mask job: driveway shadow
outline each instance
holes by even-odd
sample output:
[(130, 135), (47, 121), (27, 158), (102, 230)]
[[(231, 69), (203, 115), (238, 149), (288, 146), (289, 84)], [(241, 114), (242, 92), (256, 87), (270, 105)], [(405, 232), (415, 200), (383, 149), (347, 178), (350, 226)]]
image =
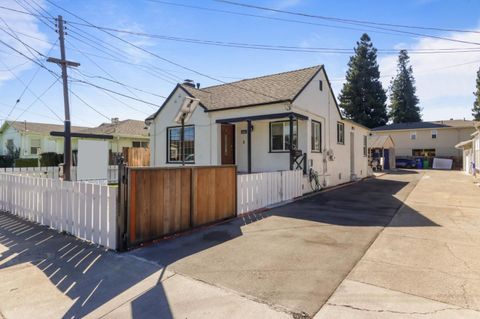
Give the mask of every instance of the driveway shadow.
[[(48, 296), (32, 296), (32, 301), (24, 300), (17, 308), (26, 307), (21, 311), (31, 311), (31, 318), (81, 318), (111, 301), (116, 297), (121, 297), (115, 305), (98, 313), (107, 313), (130, 299), (150, 293), (150, 286), (155, 288), (155, 296), (156, 302), (149, 304), (148, 312), (156, 315), (151, 317), (173, 318), (165, 293), (160, 282), (165, 279), (161, 267), (106, 250), (75, 238), (19, 218), (4, 212), (0, 212), (0, 244), (8, 249), (0, 253), (0, 270), (4, 279), (8, 276), (18, 276), (17, 272), (24, 268), (23, 274), (29, 275), (33, 273), (28, 271), (29, 267), (19, 266), (31, 264), (44, 274), (43, 283), (50, 281), (51, 285), (33, 286), (37, 294), (55, 289), (67, 296), (74, 304), (56, 303), (54, 297)], [(131, 318), (146, 318), (144, 309), (132, 308)], [(30, 289), (29, 285), (21, 287), (14, 283), (16, 287), (12, 290), (11, 297), (17, 292), (21, 294), (21, 290)], [(36, 308), (52, 302), (52, 309), (44, 309), (40, 314)], [(1, 311), (15, 313), (15, 309), (5, 309)], [(134, 287), (143, 283), (148, 288)], [(5, 290), (4, 282), (0, 287)], [(38, 280), (34, 280), (34, 284), (38, 284)]]

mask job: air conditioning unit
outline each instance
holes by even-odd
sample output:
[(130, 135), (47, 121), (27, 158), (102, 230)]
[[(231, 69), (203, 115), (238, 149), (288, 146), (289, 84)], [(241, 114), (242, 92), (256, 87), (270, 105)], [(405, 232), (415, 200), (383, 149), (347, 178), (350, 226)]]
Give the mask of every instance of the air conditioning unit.
[(335, 156), (333, 151), (334, 150), (330, 149), (326, 152), (326, 155), (329, 161), (333, 161), (335, 160)]

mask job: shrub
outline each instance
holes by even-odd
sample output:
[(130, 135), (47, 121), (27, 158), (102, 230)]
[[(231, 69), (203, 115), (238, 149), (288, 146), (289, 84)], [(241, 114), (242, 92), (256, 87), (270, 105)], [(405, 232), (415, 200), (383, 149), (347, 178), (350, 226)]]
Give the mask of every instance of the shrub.
[(54, 152), (48, 152), (40, 154), (40, 166), (44, 167), (57, 166), (61, 163), (63, 162), (63, 154), (58, 154)]
[(1, 156), (0, 157), (0, 167), (4, 168), (5, 167), (12, 167), (14, 163), (14, 158), (8, 155), (3, 155)]
[(20, 158), (15, 160), (15, 167), (38, 167), (38, 159), (34, 158)]

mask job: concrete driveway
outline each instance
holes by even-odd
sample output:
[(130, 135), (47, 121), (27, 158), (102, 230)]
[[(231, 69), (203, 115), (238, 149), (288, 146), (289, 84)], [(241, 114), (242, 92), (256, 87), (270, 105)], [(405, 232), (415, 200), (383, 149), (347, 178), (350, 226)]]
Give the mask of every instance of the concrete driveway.
[[(292, 313), (313, 316), (327, 300), (389, 222), (418, 182), (422, 175), (414, 171), (386, 175), (378, 179), (372, 179), (302, 200), (262, 213), (252, 215), (171, 240), (164, 241), (153, 246), (133, 251), (132, 255), (163, 265), (170, 271), (216, 286), (232, 290), (246, 297)], [(435, 223), (412, 210), (408, 210), (407, 218), (398, 222), (394, 227), (425, 228), (437, 227)]]

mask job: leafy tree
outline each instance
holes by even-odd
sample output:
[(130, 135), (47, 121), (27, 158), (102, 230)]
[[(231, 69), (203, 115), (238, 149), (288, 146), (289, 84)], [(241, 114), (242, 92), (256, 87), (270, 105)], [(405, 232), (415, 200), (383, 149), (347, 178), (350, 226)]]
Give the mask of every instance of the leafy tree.
[(379, 79), (380, 77), (379, 67), (377, 61), (377, 50), (374, 48), (370, 38), (367, 34), (363, 34), (355, 49), (355, 55), (351, 56), (348, 65), (349, 68), (346, 74), (346, 80), (339, 96), (340, 105), (345, 116), (354, 121), (370, 128), (385, 125), (388, 120), (386, 105), (386, 94)]
[(472, 110), (472, 115), (476, 121), (480, 121), (480, 67), (478, 71), (477, 70), (476, 88), (476, 92), (474, 92), (475, 98), (476, 96)]
[(17, 160), (20, 156), (20, 148), (17, 148), (13, 143), (11, 144), (6, 143), (7, 154), (8, 156), (15, 160), (16, 158)]
[(416, 94), (415, 79), (414, 79), (412, 66), (409, 63), (409, 57), (406, 50), (401, 50), (399, 54), (397, 68), (397, 73), (391, 82), (390, 105), (390, 110), (389, 114), (391, 119), (394, 123), (417, 122), (421, 122), (421, 111), (418, 105), (419, 100)]

